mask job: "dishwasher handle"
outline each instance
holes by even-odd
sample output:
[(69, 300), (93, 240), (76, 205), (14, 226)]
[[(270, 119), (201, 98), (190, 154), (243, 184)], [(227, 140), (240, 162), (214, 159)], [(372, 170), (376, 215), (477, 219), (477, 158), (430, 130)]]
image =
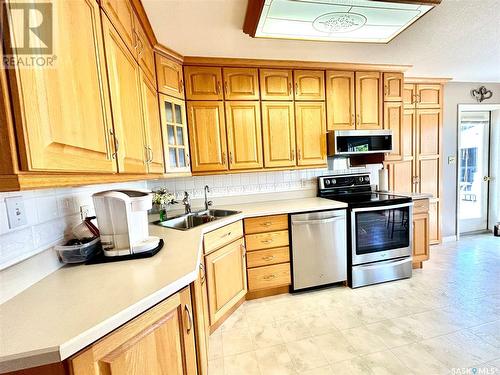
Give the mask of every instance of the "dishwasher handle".
[(333, 217), (321, 219), (307, 220), (296, 220), (292, 221), (292, 225), (309, 225), (313, 225), (324, 224), (334, 222), (341, 220), (345, 220), (345, 216), (335, 216)]

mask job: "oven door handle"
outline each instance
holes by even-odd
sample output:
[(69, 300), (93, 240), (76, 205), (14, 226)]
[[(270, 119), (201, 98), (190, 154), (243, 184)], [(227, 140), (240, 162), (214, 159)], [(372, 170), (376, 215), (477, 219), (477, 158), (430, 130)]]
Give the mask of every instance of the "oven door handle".
[(345, 216), (336, 216), (332, 217), (323, 219), (307, 220), (294, 220), (292, 221), (292, 225), (299, 224), (297, 225), (313, 224), (313, 225), (329, 223), (341, 220), (345, 220)]
[(389, 210), (394, 209), (407, 207), (411, 207), (413, 206), (413, 202), (408, 202), (410, 203), (405, 203), (393, 205), (383, 206), (368, 207), (358, 208), (353, 208), (351, 211), (355, 213), (357, 212), (376, 211)]
[(365, 269), (365, 270), (370, 269), (376, 269), (381, 267), (390, 265), (392, 266), (404, 264), (408, 262), (412, 262), (413, 257), (409, 256), (411, 257), (406, 257), (402, 259), (398, 258), (398, 259), (384, 261), (376, 262), (375, 264), (365, 265), (359, 265), (355, 267), (357, 267)]

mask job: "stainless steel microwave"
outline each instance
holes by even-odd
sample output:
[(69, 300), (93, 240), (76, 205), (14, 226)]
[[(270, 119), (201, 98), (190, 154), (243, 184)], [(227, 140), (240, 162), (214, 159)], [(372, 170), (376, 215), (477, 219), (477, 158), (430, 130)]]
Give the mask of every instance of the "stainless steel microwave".
[(341, 130), (328, 133), (328, 156), (343, 155), (371, 154), (378, 153), (387, 153), (392, 152), (393, 137), (392, 130), (351, 130), (343, 131)]

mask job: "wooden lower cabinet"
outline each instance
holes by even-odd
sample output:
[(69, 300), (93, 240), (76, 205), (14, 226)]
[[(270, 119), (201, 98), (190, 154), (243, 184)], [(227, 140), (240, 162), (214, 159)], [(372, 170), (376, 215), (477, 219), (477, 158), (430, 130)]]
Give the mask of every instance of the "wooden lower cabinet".
[(422, 262), (428, 260), (430, 251), (429, 226), (429, 199), (414, 200), (413, 223), (413, 264), (414, 268), (422, 268)]
[(197, 369), (195, 339), (195, 327), (193, 319), (191, 296), (189, 287), (187, 287), (116, 330), (69, 359), (68, 365), (73, 375), (119, 375), (144, 374), (192, 375), (197, 374)]
[(208, 375), (208, 354), (209, 346), (210, 324), (209, 318), (208, 295), (206, 279), (206, 273), (203, 259), (199, 266), (199, 273), (198, 277), (191, 286), (191, 291), (193, 298), (193, 309), (196, 332), (196, 343), (198, 370), (198, 375)]
[(289, 246), (288, 215), (275, 215), (250, 218), (244, 220), (245, 233), (245, 239), (248, 251), (247, 256), (248, 292), (246, 299), (251, 299), (288, 292), (291, 281), (290, 251)]

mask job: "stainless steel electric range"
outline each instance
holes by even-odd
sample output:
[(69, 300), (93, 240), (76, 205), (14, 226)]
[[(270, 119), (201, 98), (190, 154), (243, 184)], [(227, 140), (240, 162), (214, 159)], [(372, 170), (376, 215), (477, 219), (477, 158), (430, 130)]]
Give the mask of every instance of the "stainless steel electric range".
[(349, 286), (353, 288), (394, 280), (412, 277), (412, 218), (413, 204), (411, 198), (391, 194), (374, 192), (370, 183), (370, 174), (364, 174), (334, 175), (318, 177), (318, 196), (347, 203), (348, 207), (347, 233), (348, 249), (348, 278)]

